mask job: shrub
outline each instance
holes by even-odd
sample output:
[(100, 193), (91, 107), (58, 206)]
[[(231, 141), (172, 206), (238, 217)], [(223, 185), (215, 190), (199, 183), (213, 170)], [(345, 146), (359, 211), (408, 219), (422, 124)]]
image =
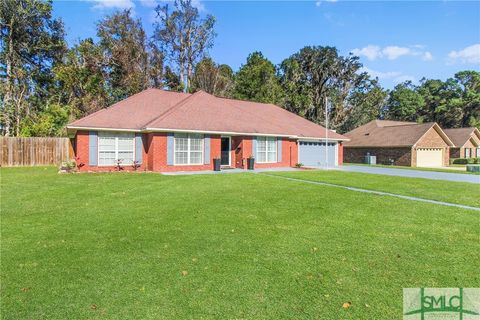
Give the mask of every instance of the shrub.
[(468, 163), (468, 159), (462, 158), (454, 158), (456, 159), (452, 159), (451, 162), (453, 164), (466, 164)]
[(480, 158), (453, 158), (455, 159), (450, 159), (450, 163), (453, 164), (480, 164)]
[(76, 161), (74, 160), (68, 160), (70, 161), (65, 161), (61, 163), (60, 170), (62, 170), (68, 172), (72, 172), (76, 170), (77, 168)]
[(295, 166), (296, 168), (300, 168), (304, 166), (302, 163), (296, 163)]

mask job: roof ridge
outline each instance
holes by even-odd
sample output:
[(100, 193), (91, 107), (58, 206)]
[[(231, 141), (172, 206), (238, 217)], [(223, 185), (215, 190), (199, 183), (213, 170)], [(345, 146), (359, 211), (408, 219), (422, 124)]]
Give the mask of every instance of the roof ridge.
[[(218, 97), (214, 95), (208, 93), (202, 90), (199, 90), (187, 98), (195, 97), (201, 94), (206, 95), (214, 99), (222, 100), (232, 108), (236, 109), (242, 113), (246, 113), (253, 117), (258, 118), (265, 122), (267, 122), (271, 125), (277, 127), (279, 126), (268, 117), (263, 117), (253, 112), (249, 109), (245, 110), (246, 109), (240, 107), (235, 104), (235, 101), (245, 102), (251, 104), (257, 104), (258, 102), (242, 100), (223, 98), (225, 97)], [(188, 102), (188, 99), (184, 99), (174, 106), (168, 110), (162, 115), (153, 120), (146, 124), (147, 125), (155, 121), (162, 119), (164, 119), (169, 116), (172, 112)], [(292, 114), (300, 119), (308, 121), (304, 118), (290, 112), (280, 107), (270, 103), (259, 103), (267, 106), (269, 105), (277, 108), (290, 114)], [(280, 131), (277, 133), (281, 133)]]
[(396, 127), (403, 127), (408, 126), (425, 125), (429, 124), (432, 125), (436, 123), (434, 122), (426, 122), (424, 123), (414, 123), (404, 124), (400, 124), (388, 126), (384, 126), (381, 128)]
[[(234, 99), (227, 99), (219, 97), (217, 97), (202, 90), (199, 90), (193, 94), (189, 97), (188, 98), (196, 97), (201, 94), (207, 95), (215, 99), (222, 99), (230, 106), (243, 113), (247, 113), (252, 116), (254, 116), (258, 118), (261, 118), (257, 115), (252, 114), (252, 112), (246, 111), (241, 108), (237, 107), (236, 105), (232, 104), (232, 100), (236, 100)], [(161, 118), (165, 119), (170, 113), (174, 111), (173, 108), (177, 109), (177, 107), (181, 107), (183, 105), (188, 102), (186, 98), (168, 110), (161, 116), (149, 122), (148, 124), (158, 120)], [(266, 120), (263, 118), (262, 116), (262, 120)], [(238, 101), (242, 101), (244, 100), (240, 100)]]
[(474, 127), (463, 127), (461, 128), (447, 128), (443, 130), (466, 130), (464, 131), (468, 130), (473, 131), (478, 128)]
[(159, 120), (164, 117), (168, 116), (171, 112), (178, 107), (179, 107), (187, 102), (187, 100), (188, 100), (197, 95), (197, 93), (202, 92), (204, 91), (199, 91), (192, 94), (191, 94), (178, 102), (172, 106), (156, 117), (152, 119), (143, 125), (144, 128), (147, 128), (149, 124), (153, 123), (155, 121)]
[(248, 100), (240, 99), (225, 97), (220, 97), (214, 96), (217, 98), (226, 100), (231, 101), (239, 101), (249, 103), (255, 103), (267, 105), (273, 105), (270, 103), (260, 102)]

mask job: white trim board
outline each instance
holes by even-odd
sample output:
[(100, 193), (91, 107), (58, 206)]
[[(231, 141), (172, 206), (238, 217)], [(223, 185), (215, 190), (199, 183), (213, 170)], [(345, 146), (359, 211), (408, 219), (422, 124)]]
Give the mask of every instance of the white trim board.
[[(133, 132), (141, 132), (145, 133), (150, 132), (169, 132), (194, 133), (209, 134), (228, 135), (233, 136), (237, 135), (246, 136), (262, 136), (281, 137), (300, 140), (313, 140), (317, 141), (322, 140), (326, 140), (326, 138), (316, 137), (303, 137), (295, 135), (276, 134), (268, 133), (253, 133), (237, 132), (219, 131), (178, 129), (156, 128), (132, 129), (113, 128), (97, 127), (87, 127), (71, 126), (67, 126), (67, 130), (83, 130), (106, 131)], [(329, 141), (349, 141), (349, 139), (342, 139), (328, 138)]]

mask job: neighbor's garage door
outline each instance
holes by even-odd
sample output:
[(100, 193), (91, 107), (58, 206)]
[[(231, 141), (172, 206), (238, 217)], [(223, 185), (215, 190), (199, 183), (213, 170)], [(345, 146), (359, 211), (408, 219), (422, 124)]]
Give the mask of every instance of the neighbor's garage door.
[(439, 148), (420, 148), (418, 149), (417, 150), (417, 167), (439, 167), (443, 166), (443, 150)]
[[(331, 143), (329, 142), (327, 147), (325, 142), (317, 142), (299, 141), (299, 163), (301, 163), (305, 166), (311, 166), (315, 167), (320, 166), (325, 166), (328, 160), (328, 166), (336, 166), (336, 143)], [(326, 156), (328, 157), (326, 160)]]

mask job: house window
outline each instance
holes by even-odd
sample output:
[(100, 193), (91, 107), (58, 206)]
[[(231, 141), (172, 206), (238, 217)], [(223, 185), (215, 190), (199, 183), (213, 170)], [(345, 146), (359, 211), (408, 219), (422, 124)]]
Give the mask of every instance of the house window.
[(479, 158), (480, 158), (480, 148), (476, 148), (476, 157)]
[(463, 149), (465, 150), (465, 158), (470, 158), (471, 156), (471, 150), (472, 149), (468, 148)]
[(274, 137), (257, 137), (257, 162), (260, 163), (271, 163), (276, 162), (277, 156), (277, 149), (276, 138)]
[(197, 134), (193, 134), (179, 133), (174, 135), (174, 165), (197, 165), (203, 163), (203, 135)]
[(107, 166), (116, 165), (119, 160), (121, 165), (131, 165), (134, 161), (134, 155), (135, 143), (134, 134), (130, 133), (110, 132), (98, 132), (98, 162), (100, 166)]

